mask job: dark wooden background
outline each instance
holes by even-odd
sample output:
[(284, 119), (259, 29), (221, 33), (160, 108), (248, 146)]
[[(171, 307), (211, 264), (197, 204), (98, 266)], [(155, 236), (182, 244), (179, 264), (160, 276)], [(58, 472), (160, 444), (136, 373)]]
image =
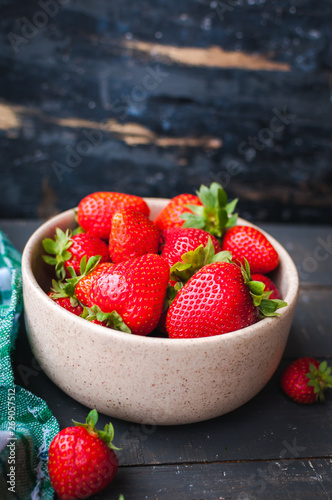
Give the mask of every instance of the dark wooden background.
[(240, 197), (239, 211), (242, 216), (257, 221), (330, 223), (332, 219), (332, 96), (332, 49), (331, 38), (332, 2), (305, 0), (156, 0), (150, 1), (116, 0), (1, 0), (0, 97), (0, 218), (44, 218), (77, 204), (84, 195), (95, 190), (115, 190), (146, 196), (170, 197), (182, 192), (194, 192), (200, 184), (218, 180), (227, 188), (230, 198)]

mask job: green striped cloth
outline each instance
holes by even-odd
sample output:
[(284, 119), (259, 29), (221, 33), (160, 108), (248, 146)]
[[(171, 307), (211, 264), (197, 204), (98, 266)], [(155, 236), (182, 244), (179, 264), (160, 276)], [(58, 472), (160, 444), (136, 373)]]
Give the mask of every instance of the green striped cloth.
[(47, 467), (48, 448), (53, 438), (59, 431), (58, 423), (44, 401), (23, 388), (15, 385), (11, 359), (14, 348), (18, 330), (18, 322), (22, 307), (21, 256), (12, 246), (4, 234), (0, 230), (0, 500), (46, 500), (54, 498), (54, 493), (50, 483)]

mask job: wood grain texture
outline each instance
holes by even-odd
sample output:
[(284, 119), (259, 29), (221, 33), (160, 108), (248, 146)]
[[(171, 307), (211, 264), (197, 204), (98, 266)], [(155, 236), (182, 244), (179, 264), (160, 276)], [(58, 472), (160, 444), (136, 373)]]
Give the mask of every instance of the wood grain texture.
[(224, 463), (153, 467), (140, 467), (120, 469), (112, 485), (95, 498), (101, 500), (117, 500), (120, 493), (124, 494), (126, 500), (167, 500), (171, 499), (192, 500), (256, 500), (260, 498), (267, 498), (273, 500), (292, 498), (299, 500), (313, 499), (326, 500), (331, 499), (332, 483), (330, 472), (331, 460), (327, 459), (313, 459), (311, 460), (297, 460), (285, 461)]
[(322, 5), (306, 0), (299, 2), (267, 2), (187, 0), (166, 3), (162, 1), (136, 3), (131, 0), (119, 2), (96, 0), (51, 2), (55, 9), (51, 15), (36, 2), (1, 0), (5, 15), (0, 20), (3, 42), (0, 47), (0, 109), (1, 185), (0, 216), (5, 217), (44, 217), (72, 206), (89, 192), (104, 188), (148, 196), (173, 196), (183, 191), (192, 192), (202, 183), (218, 180), (226, 187), (231, 198), (238, 196), (242, 199), (242, 215), (256, 221), (331, 222), (332, 191), (331, 104), (331, 0), (324, 0)]

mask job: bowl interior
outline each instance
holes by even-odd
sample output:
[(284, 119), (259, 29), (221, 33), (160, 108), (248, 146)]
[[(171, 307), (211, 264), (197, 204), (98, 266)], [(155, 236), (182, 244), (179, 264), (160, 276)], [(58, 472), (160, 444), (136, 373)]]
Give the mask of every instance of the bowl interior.
[[(57, 227), (65, 231), (67, 228), (74, 229), (77, 224), (74, 219), (74, 209), (71, 209), (54, 217), (42, 225), (32, 236), (26, 246), (29, 249), (28, 266), (31, 266), (31, 279), (35, 280), (37, 284), (46, 294), (50, 288), (54, 275), (52, 266), (45, 263), (41, 256), (45, 253), (42, 244), (43, 238), (53, 238)], [(275, 239), (265, 232), (260, 229), (267, 237), (276, 248), (280, 257), (280, 261), (278, 267), (270, 275), (271, 279), (275, 282), (281, 294), (282, 298), (288, 302), (288, 304), (296, 299), (298, 288), (298, 278), (295, 266), (291, 258), (287, 252)], [(163, 207), (168, 203), (169, 199), (149, 198), (145, 198), (150, 207), (150, 218), (153, 220)], [(237, 223), (258, 227), (240, 218)]]

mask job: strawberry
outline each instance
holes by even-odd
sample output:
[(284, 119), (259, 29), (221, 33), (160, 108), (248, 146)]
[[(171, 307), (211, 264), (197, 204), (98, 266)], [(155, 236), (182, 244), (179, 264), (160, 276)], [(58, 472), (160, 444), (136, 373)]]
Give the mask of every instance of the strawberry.
[(56, 298), (54, 297), (54, 293), (55, 292), (51, 291), (47, 295), (54, 300), (57, 304), (70, 312), (74, 313), (75, 315), (79, 316), (81, 315), (83, 311), (83, 307), (79, 303), (78, 301), (69, 297), (62, 297)]
[(187, 194), (178, 196), (172, 199), (168, 205), (162, 210), (155, 220), (156, 225), (162, 230), (171, 227), (197, 228), (202, 229), (217, 237), (221, 237), (227, 227), (231, 227), (236, 223), (237, 215), (232, 213), (237, 203), (237, 199), (227, 204), (227, 194), (220, 184), (213, 182), (209, 187), (202, 185), (197, 193), (197, 196)]
[(290, 364), (283, 373), (281, 379), (281, 386), (283, 390), (290, 398), (299, 403), (306, 404), (311, 404), (317, 401), (324, 401), (324, 391), (328, 388), (332, 387), (331, 367), (328, 367), (326, 361), (319, 363), (316, 359), (309, 357), (302, 357)]
[[(80, 316), (83, 314), (83, 306), (87, 304), (84, 300), (88, 300), (89, 292), (87, 284), (86, 284), (79, 288), (78, 286), (81, 282), (85, 283), (85, 280), (89, 281), (91, 275), (94, 275), (94, 270), (99, 267), (103, 268), (105, 266), (112, 266), (112, 263), (105, 263), (99, 264), (100, 256), (96, 256), (90, 257), (88, 261), (85, 255), (81, 260), (79, 275), (77, 275), (73, 268), (69, 267), (68, 269), (71, 274), (71, 278), (67, 278), (64, 280), (52, 280), (52, 286), (48, 294), (56, 303), (73, 313)], [(76, 293), (77, 289), (79, 292), (79, 297)]]
[(90, 234), (80, 233), (72, 235), (70, 229), (64, 233), (60, 228), (56, 228), (56, 232), (54, 240), (47, 238), (43, 240), (43, 246), (45, 251), (50, 255), (43, 255), (44, 261), (51, 265), (55, 266), (56, 276), (60, 279), (71, 276), (68, 268), (72, 267), (77, 274), (80, 270), (81, 261), (84, 256), (88, 259), (93, 256), (100, 256), (100, 261), (105, 262), (109, 261), (108, 248), (105, 242), (100, 239)]
[[(52, 282), (52, 286), (47, 295), (59, 305), (69, 311), (79, 316), (83, 313), (83, 308), (75, 294), (75, 289), (70, 282), (72, 280), (61, 281), (57, 281), (53, 279)], [(86, 261), (86, 258), (83, 259), (83, 265)]]
[(170, 201), (166, 206), (157, 216), (154, 221), (159, 230), (164, 230), (168, 228), (180, 227), (183, 226), (184, 222), (180, 217), (180, 215), (186, 212), (190, 212), (187, 205), (202, 205), (197, 195), (189, 194), (185, 193), (174, 197)]
[(150, 210), (146, 202), (140, 197), (123, 193), (111, 192), (95, 192), (87, 196), (80, 201), (77, 212), (77, 219), (79, 224), (85, 231), (103, 239), (108, 240), (111, 228), (113, 214), (117, 211), (124, 208), (129, 208), (141, 212), (148, 217)]
[[(114, 313), (121, 318), (126, 326), (133, 334), (146, 335), (156, 327), (163, 309), (169, 275), (168, 265), (162, 257), (156, 254), (146, 254), (136, 258), (116, 264), (97, 277), (91, 290), (90, 299), (92, 304), (96, 305), (102, 313)], [(121, 329), (121, 325), (116, 324), (114, 328)]]
[(168, 230), (165, 236), (165, 243), (161, 255), (168, 262), (170, 269), (176, 262), (180, 261), (183, 254), (195, 249), (200, 245), (206, 245), (209, 239), (211, 239), (215, 252), (218, 253), (222, 249), (216, 238), (204, 230), (195, 228), (174, 228)]
[(147, 216), (140, 212), (135, 211), (131, 209), (122, 209), (114, 213), (112, 220), (109, 242), (109, 254), (112, 262), (117, 263), (146, 254), (158, 253), (160, 241), (160, 232), (156, 226)]
[(76, 285), (75, 290), (75, 294), (77, 298), (83, 305), (87, 306), (91, 306), (90, 296), (91, 290), (94, 285), (95, 279), (106, 270), (111, 268), (114, 264), (108, 262), (104, 262), (99, 264), (90, 272), (86, 274), (80, 279)]
[(187, 209), (191, 210), (179, 216), (185, 221), (183, 227), (200, 228), (219, 238), (223, 235), (226, 229), (234, 226), (237, 220), (237, 214), (233, 214), (238, 200), (236, 199), (228, 203), (227, 195), (225, 191), (219, 183), (214, 182), (208, 187), (202, 184), (197, 194), (202, 206), (189, 205)]
[(244, 264), (244, 258), (247, 258), (250, 268), (252, 274), (266, 274), (273, 270), (277, 267), (279, 259), (278, 253), (262, 232), (253, 227), (240, 225), (229, 229), (224, 236), (222, 243), (222, 249), (232, 252), (233, 260)]
[(252, 280), (257, 281), (259, 281), (265, 284), (265, 291), (270, 291), (271, 293), (269, 297), (271, 299), (281, 299), (281, 297), (277, 287), (272, 280), (268, 277), (264, 275), (260, 274), (252, 274)]
[(114, 435), (114, 430), (111, 423), (106, 425), (103, 431), (99, 431), (95, 428), (98, 418), (97, 410), (92, 410), (88, 415), (85, 424), (74, 422), (75, 426), (65, 428), (56, 435), (51, 443), (49, 450), (48, 467), (51, 483), (58, 497), (62, 500), (82, 499), (99, 492), (109, 485), (118, 470), (118, 460), (114, 450), (118, 449), (112, 443)]
[(166, 325), (169, 336), (173, 338), (189, 338), (204, 337), (227, 333), (252, 325), (259, 320), (259, 312), (266, 316), (275, 316), (278, 308), (286, 306), (286, 302), (269, 300), (264, 292), (264, 284), (252, 280), (247, 261), (246, 268), (240, 268), (237, 264), (226, 262), (214, 262), (203, 267), (193, 275), (178, 293), (172, 303), (167, 314)]

